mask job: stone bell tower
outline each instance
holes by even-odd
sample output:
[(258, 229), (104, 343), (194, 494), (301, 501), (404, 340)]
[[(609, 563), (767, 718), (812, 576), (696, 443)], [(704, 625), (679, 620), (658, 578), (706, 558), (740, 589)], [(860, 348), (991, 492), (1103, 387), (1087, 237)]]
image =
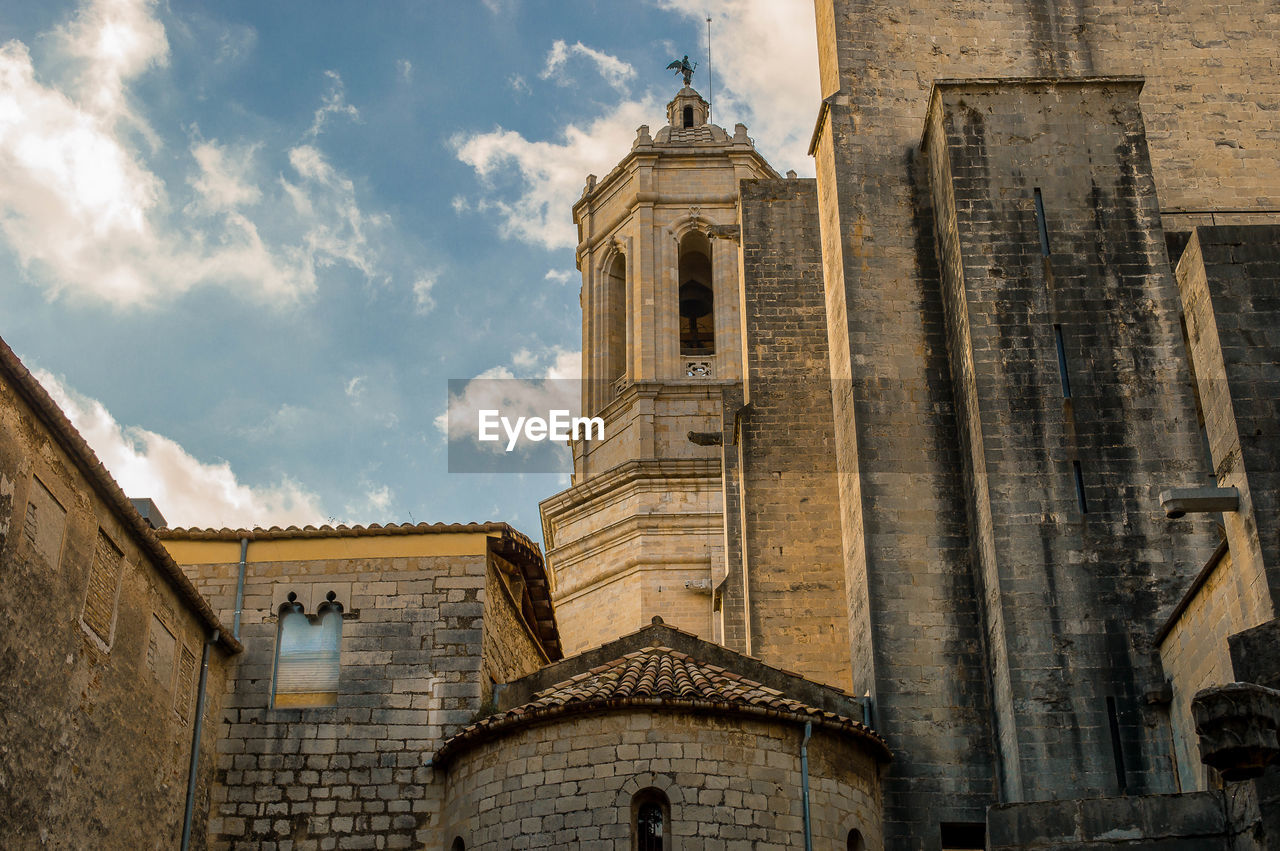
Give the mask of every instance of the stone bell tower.
[(582, 274), (584, 413), (605, 421), (605, 439), (575, 443), (573, 485), (540, 504), (547, 555), (554, 574), (556, 612), (569, 654), (648, 624), (653, 615), (710, 640), (722, 640), (711, 593), (724, 574), (725, 525), (720, 434), (741, 403), (743, 362), (738, 233), (740, 180), (779, 176), (756, 150), (742, 123), (731, 134), (709, 122), (709, 103), (686, 84), (667, 106), (668, 124), (653, 134), (641, 125), (630, 151), (603, 180), (591, 175), (573, 213), (578, 229), (577, 265)]

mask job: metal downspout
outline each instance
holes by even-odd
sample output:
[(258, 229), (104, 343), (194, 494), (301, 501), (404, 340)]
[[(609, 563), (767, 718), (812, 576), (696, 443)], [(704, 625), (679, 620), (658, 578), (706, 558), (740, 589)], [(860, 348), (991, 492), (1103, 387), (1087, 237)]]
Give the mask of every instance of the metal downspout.
[(238, 641), (240, 637), (240, 630), (246, 573), (247, 551), (249, 540), (246, 536), (240, 539), (241, 549), (233, 625), (233, 637)]
[(812, 851), (812, 833), (811, 824), (808, 761), (807, 745), (811, 737), (812, 725), (811, 721), (806, 721), (804, 736), (801, 748), (802, 792), (804, 827), (804, 845), (805, 851)]
[(181, 843), (181, 851), (189, 849), (192, 827), (199, 764), (200, 742), (202, 732), (210, 650), (211, 645), (217, 642), (220, 636), (219, 631), (215, 629), (203, 645), (201, 668), (196, 701), (188, 779)]

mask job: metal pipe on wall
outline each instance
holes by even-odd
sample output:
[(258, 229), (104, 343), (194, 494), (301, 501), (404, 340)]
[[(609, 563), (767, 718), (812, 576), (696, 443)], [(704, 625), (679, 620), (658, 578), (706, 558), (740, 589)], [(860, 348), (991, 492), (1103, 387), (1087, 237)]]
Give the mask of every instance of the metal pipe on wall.
[(241, 548), (233, 625), (233, 637), (238, 641), (240, 637), (240, 629), (243, 606), (244, 588), (246, 575), (247, 551), (249, 540), (246, 536), (240, 539)]
[(203, 645), (201, 666), (196, 701), (186, 800), (180, 849), (185, 851), (189, 848), (193, 821), (195, 798), (199, 766), (200, 741), (202, 733), (209, 661), (210, 647), (219, 640), (219, 631), (215, 629)]
[(805, 851), (812, 851), (812, 830), (811, 823), (808, 760), (807, 746), (811, 737), (812, 721), (806, 721), (801, 749), (802, 794), (804, 829), (804, 845)]

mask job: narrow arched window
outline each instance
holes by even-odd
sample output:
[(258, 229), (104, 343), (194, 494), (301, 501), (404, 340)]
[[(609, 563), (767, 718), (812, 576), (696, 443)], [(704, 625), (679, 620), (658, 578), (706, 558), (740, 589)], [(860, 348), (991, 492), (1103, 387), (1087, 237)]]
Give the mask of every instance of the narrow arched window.
[(334, 592), (329, 592), (327, 600), (319, 606), (314, 616), (308, 616), (294, 594), (290, 592), (288, 602), (280, 606), (272, 697), (273, 708), (312, 708), (336, 705), (339, 677), (343, 606), (335, 600)]
[(847, 841), (847, 851), (865, 851), (866, 846), (862, 835), (858, 829), (851, 829), (848, 834)]
[(632, 846), (635, 851), (663, 851), (670, 848), (670, 807), (668, 799), (662, 791), (655, 788), (648, 788), (636, 793), (632, 801)]
[[(624, 376), (626, 365), (626, 271), (626, 259), (620, 253), (609, 266), (605, 281), (604, 305), (605, 323), (604, 321), (605, 379), (611, 385)], [(612, 398), (611, 394), (606, 398)]]
[(681, 240), (679, 262), (679, 292), (680, 342), (681, 354), (685, 356), (707, 356), (715, 353), (715, 313), (710, 242), (704, 234), (694, 231), (688, 234)]
[(683, 109), (683, 128), (692, 128), (694, 125), (694, 111), (692, 106), (685, 106)]
[(452, 842), (450, 851), (465, 851), (465, 844), (461, 836), (456, 836)]

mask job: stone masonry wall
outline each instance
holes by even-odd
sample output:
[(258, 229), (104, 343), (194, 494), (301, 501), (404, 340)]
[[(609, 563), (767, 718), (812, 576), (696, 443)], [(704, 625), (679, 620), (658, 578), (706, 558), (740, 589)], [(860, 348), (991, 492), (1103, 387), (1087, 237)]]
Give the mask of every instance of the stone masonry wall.
[(493, 698), (493, 684), (503, 684), (531, 673), (547, 661), (546, 655), (531, 633), (531, 628), (524, 620), (519, 603), (518, 584), (514, 590), (503, 577), (518, 575), (519, 569), (498, 556), (490, 554), (491, 568), (488, 572), (485, 587), (485, 606), (482, 640), (482, 703), (489, 704)]
[(1243, 851), (1257, 847), (1244, 838), (1235, 836), (1236, 831), (1229, 814), (1231, 809), (1220, 792), (1200, 792), (1181, 795), (1157, 795), (1012, 804), (993, 807), (990, 813), (988, 850), (995, 851), (1090, 849), (1097, 851)]
[[(1280, 208), (1280, 165), (1271, 154), (1279, 88), (1273, 37), (1280, 8), (1274, 0), (1240, 3), (1134, 4), (1126, 1), (1001, 0), (979, 4), (934, 0), (906, 5), (890, 0), (816, 0), (821, 85), (830, 105), (818, 131), (816, 153), (832, 358), (846, 554), (851, 580), (855, 682), (874, 688), (882, 711), (879, 723), (899, 756), (885, 791), (891, 848), (937, 848), (933, 818), (964, 820), (981, 811), (988, 780), (961, 777), (953, 767), (967, 765), (962, 751), (942, 740), (931, 744), (929, 729), (909, 730), (890, 715), (944, 715), (961, 741), (983, 718), (973, 706), (971, 679), (951, 673), (955, 650), (971, 640), (962, 619), (903, 638), (911, 612), (935, 611), (965, 583), (968, 540), (954, 532), (956, 513), (947, 496), (955, 435), (948, 394), (937, 387), (940, 341), (938, 316), (921, 279), (932, 263), (931, 225), (918, 218), (919, 181), (915, 166), (930, 85), (939, 78), (1140, 73), (1149, 79), (1142, 97), (1157, 191), (1164, 206), (1185, 209)], [(941, 797), (899, 798), (892, 775), (930, 773), (939, 764)], [(894, 663), (909, 649), (919, 660), (907, 668)], [(906, 685), (925, 682), (935, 697), (916, 693)], [(918, 759), (915, 753), (926, 743), (938, 756)]]
[(1149, 640), (1215, 545), (1203, 518), (1170, 522), (1159, 509), (1159, 492), (1200, 474), (1199, 439), (1178, 322), (1179, 302), (1167, 261), (1147, 160), (1135, 81), (1099, 80), (1092, 82), (946, 84), (936, 89), (927, 139), (929, 161), (948, 160), (949, 187), (932, 181), (941, 248), (943, 293), (964, 444), (979, 588), (985, 604), (1004, 801), (1175, 791), (1163, 711), (1149, 707), (1144, 694), (1164, 682)]
[[(803, 726), (729, 717), (626, 709), (605, 714), (570, 717), (523, 728), (459, 754), (448, 767), (447, 822), (443, 848), (458, 835), (469, 851), (544, 848), (632, 849), (631, 806), (635, 792), (652, 787), (664, 792), (671, 804), (670, 847), (684, 851), (804, 848), (799, 752)], [(880, 805), (874, 760), (853, 742), (818, 729), (808, 745), (814, 848), (845, 848), (849, 830), (860, 830), (868, 848), (881, 848)]]
[(1276, 430), (1280, 417), (1280, 225), (1197, 227), (1179, 262), (1177, 274), (1184, 305), (1187, 333), (1217, 484), (1240, 489), (1240, 510), (1222, 515), (1228, 540), (1240, 574), (1246, 578), (1249, 627), (1275, 616), (1280, 591), (1280, 457), (1275, 450)]
[(1172, 687), (1170, 712), (1179, 788), (1184, 791), (1212, 789), (1207, 767), (1200, 762), (1199, 742), (1191, 711), (1191, 700), (1201, 688), (1234, 682), (1228, 637), (1256, 624), (1246, 621), (1251, 607), (1246, 583), (1236, 568), (1231, 552), (1227, 550), (1211, 564), (1206, 565), (1207, 574), (1160, 644), (1161, 663)]
[[(979, 824), (997, 793), (991, 754), (988, 694), (970, 552), (941, 300), (937, 286), (931, 219), (915, 217), (916, 204), (927, 201), (927, 180), (897, 118), (886, 106), (865, 122), (876, 137), (857, 144), (848, 107), (836, 101), (820, 127), (816, 158), (844, 554), (855, 694), (870, 693), (874, 700), (873, 724), (889, 741), (896, 757), (884, 780), (886, 848), (937, 849), (940, 841), (939, 821)], [(878, 42), (880, 23), (849, 34), (842, 16), (838, 44)], [(818, 5), (820, 47), (835, 46), (833, 12)], [(876, 4), (886, 22), (905, 11)], [(901, 60), (884, 58), (879, 68), (891, 69)], [(833, 66), (822, 64), (824, 87)], [(915, 50), (894, 55), (918, 57)]]
[(741, 515), (728, 519), (743, 525), (743, 564), (747, 575), (752, 654), (763, 661), (846, 690), (852, 687), (834, 436), (815, 182), (811, 180), (744, 180), (740, 185), (743, 293), (747, 409), (740, 419), (742, 502)]
[[(427, 761), (443, 739), (473, 719), (482, 706), (482, 633), (487, 567), (485, 555), (321, 560), (296, 562), (254, 562), (251, 542), (242, 625), (243, 656), (229, 681), (218, 731), (217, 786), (209, 831), (212, 848), (256, 848), (267, 842), (291, 840), (293, 848), (405, 848), (436, 845), (442, 789)], [(292, 589), (312, 612), (328, 589), (336, 589), (344, 610), (339, 689), (335, 708), (270, 709), (277, 626), (276, 609)], [(187, 570), (219, 611), (229, 612), (234, 605), (237, 564), (188, 565)]]
[[(0, 835), (8, 848), (176, 848), (181, 836), (200, 659), (209, 632), (138, 543), (134, 532), (121, 521), (6, 380), (0, 378), (0, 574), (4, 579), (4, 600), (0, 610), (0, 744)], [(213, 767), (214, 724), (209, 723), (203, 736), (193, 848), (204, 848), (202, 831)], [(210, 660), (208, 718), (218, 718), (227, 656), (222, 648), (213, 648)]]

